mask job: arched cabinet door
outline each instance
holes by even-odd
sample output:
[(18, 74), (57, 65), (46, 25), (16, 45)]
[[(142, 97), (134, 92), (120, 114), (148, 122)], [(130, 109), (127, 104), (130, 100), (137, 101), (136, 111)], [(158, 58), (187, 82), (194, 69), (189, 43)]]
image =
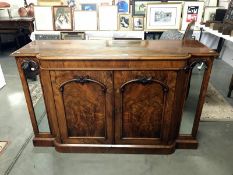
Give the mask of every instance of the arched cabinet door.
[(52, 81), (55, 100), (58, 121), (61, 138), (63, 143), (85, 144), (85, 143), (89, 144), (112, 143), (113, 139), (112, 122), (112, 92), (113, 88), (112, 81), (112, 71), (51, 71), (51, 77)]
[(171, 111), (170, 109), (173, 103), (174, 99), (174, 93), (176, 77), (176, 72), (169, 71), (165, 72), (159, 71), (116, 71), (114, 75), (115, 101), (115, 140), (117, 144), (136, 144), (140, 145), (149, 144), (166, 144), (169, 140), (168, 136), (170, 131), (169, 130), (169, 126), (171, 123)]

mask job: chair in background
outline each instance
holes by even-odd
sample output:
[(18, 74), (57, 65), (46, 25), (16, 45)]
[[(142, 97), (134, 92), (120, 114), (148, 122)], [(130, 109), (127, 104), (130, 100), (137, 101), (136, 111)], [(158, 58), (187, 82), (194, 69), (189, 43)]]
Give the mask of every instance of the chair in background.
[(183, 34), (177, 30), (175, 28), (174, 30), (170, 30), (164, 31), (160, 37), (160, 40), (182, 40), (183, 38)]
[(188, 25), (184, 33), (184, 34), (175, 29), (173, 30), (168, 30), (163, 32), (160, 38), (160, 40), (192, 40), (196, 38), (194, 37), (193, 36), (194, 27), (195, 23), (195, 20), (192, 20)]
[(193, 37), (193, 35), (195, 24), (195, 20), (192, 20), (188, 25), (186, 29), (182, 39), (185, 40), (193, 40), (194, 39), (195, 41), (195, 37)]

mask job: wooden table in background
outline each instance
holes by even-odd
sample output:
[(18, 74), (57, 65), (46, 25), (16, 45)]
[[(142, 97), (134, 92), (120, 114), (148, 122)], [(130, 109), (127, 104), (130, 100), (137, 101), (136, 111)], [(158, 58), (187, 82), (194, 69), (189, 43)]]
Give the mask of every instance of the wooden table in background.
[(14, 39), (15, 45), (16, 43), (17, 48), (19, 48), (28, 43), (30, 39), (29, 36), (34, 30), (34, 26), (33, 21), (34, 23), (34, 18), (30, 17), (26, 17), (22, 18), (23, 17), (14, 18), (10, 18), (6, 17), (4, 18), (0, 18), (0, 50), (2, 45), (5, 41), (1, 38), (3, 38), (3, 35), (11, 35)]

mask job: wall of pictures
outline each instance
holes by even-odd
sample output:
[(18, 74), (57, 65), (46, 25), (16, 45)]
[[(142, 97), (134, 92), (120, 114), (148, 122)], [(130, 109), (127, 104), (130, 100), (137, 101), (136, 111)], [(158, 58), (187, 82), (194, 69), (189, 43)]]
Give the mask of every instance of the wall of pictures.
[[(35, 5), (34, 9), (35, 13), (35, 29), (38, 31), (83, 31), (87, 30), (107, 31), (111, 30), (126, 31), (162, 31), (170, 29), (185, 30), (188, 23), (193, 19), (195, 19), (197, 24), (203, 21), (209, 20), (213, 17), (214, 13), (217, 8), (225, 8), (223, 7), (216, 7), (216, 0), (194, 1), (171, 1), (163, 3), (159, 1), (149, 0), (27, 0), (28, 3), (33, 2)], [(10, 0), (13, 8), (13, 6), (22, 5), (24, 1)], [(221, 0), (225, 2), (230, 0)]]
[[(68, 0), (64, 2), (61, 0), (53, 0), (58, 2), (53, 6), (35, 6), (35, 9), (39, 7), (41, 12), (47, 13), (49, 7), (51, 11), (51, 14), (47, 16), (52, 16), (52, 21), (49, 17), (50, 22), (53, 23), (53, 30), (58, 31), (78, 31), (93, 30), (106, 31), (110, 30), (129, 31), (162, 31), (170, 29), (185, 30), (189, 22), (193, 19), (195, 19), (197, 24), (201, 23), (204, 20), (210, 20), (213, 15), (215, 7), (211, 6), (212, 10), (208, 9), (209, 6), (204, 6), (210, 4), (215, 4), (215, 0), (201, 1), (182, 1), (176, 2), (172, 1), (163, 3), (159, 1), (133, 0), (134, 1), (126, 0), (114, 0), (116, 1), (108, 0)], [(48, 24), (41, 27), (45, 20), (35, 13), (36, 25), (36, 30), (51, 30)], [(45, 4), (49, 2), (49, 0), (38, 0), (38, 4)], [(208, 14), (203, 16), (205, 8)], [(225, 7), (218, 7), (221, 8)]]

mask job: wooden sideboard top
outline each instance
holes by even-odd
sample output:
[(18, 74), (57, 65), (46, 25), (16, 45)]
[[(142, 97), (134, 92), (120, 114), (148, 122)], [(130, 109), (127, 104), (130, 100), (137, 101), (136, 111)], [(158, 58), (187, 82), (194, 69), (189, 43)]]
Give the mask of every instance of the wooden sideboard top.
[(197, 41), (193, 40), (181, 41), (183, 40), (158, 40), (150, 41), (146, 40), (142, 41), (134, 40), (45, 40), (40, 40), (32, 42), (20, 49), (11, 54), (11, 56), (21, 57), (22, 56), (36, 56), (40, 59), (51, 60), (76, 59), (93, 59), (97, 60), (99, 59), (103, 60), (122, 59), (174, 59), (187, 59), (190, 55), (197, 56), (217, 56), (218, 54), (201, 43)]

